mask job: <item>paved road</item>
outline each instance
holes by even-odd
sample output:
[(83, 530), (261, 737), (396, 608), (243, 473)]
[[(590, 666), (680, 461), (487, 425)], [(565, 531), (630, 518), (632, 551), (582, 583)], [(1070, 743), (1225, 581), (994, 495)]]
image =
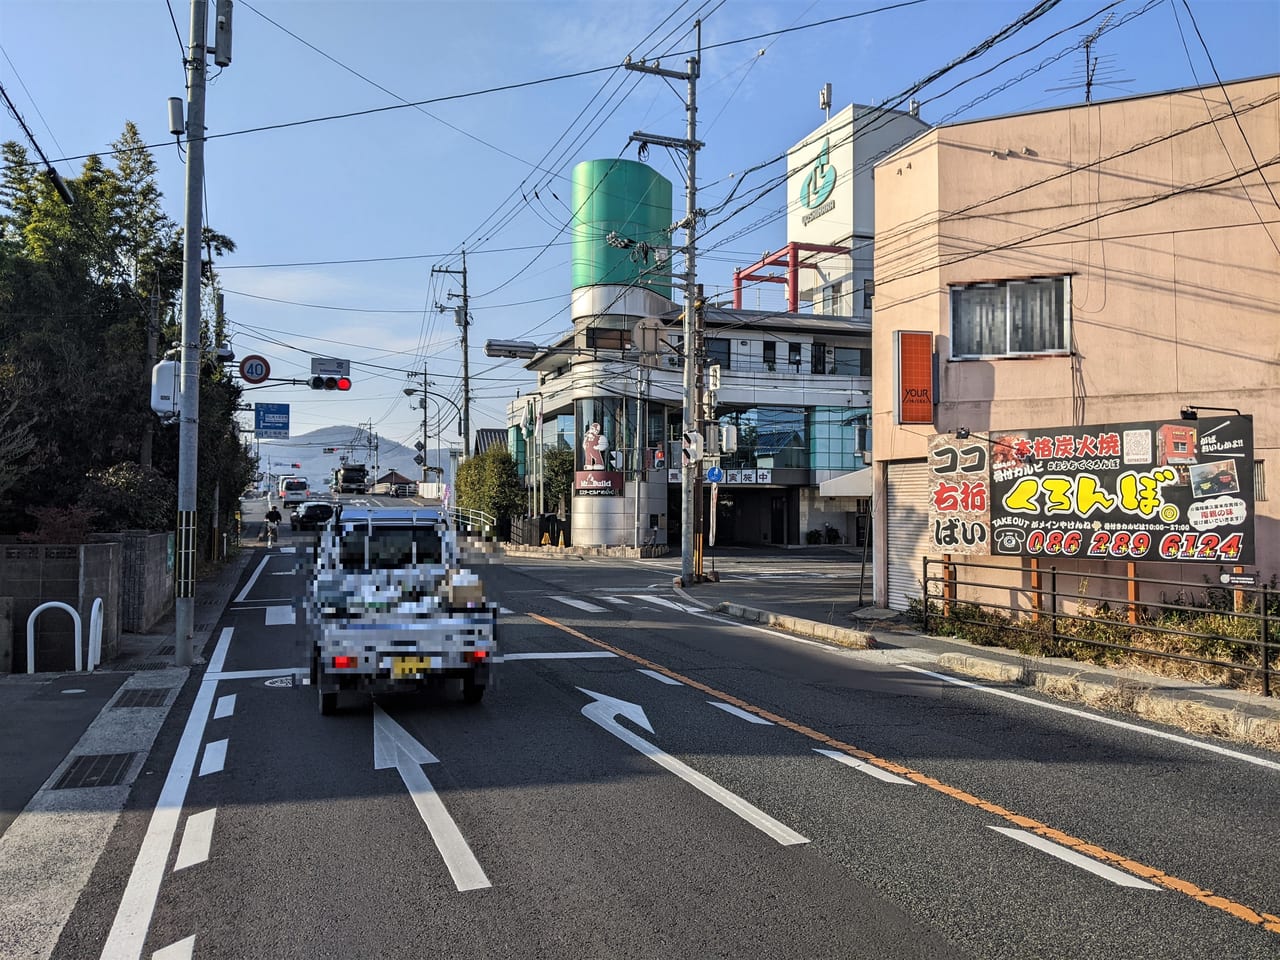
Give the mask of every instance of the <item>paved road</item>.
[[(1247, 912), (1280, 910), (1280, 867), (1262, 853), (1274, 832), (1273, 802), (1280, 765), (1219, 753), (1046, 705), (955, 685), (924, 670), (914, 651), (840, 651), (708, 615), (674, 594), (662, 563), (510, 559), (485, 569), (486, 579), (505, 608), (500, 682), (476, 708), (449, 695), (351, 704), (338, 717), (320, 718), (313, 691), (288, 679), (306, 664), (305, 633), (293, 621), (297, 555), (271, 553), (240, 586), (209, 648), (210, 670), (187, 686), (56, 948), (56, 957), (417, 957), (442, 950), (455, 957), (1276, 957), (1280, 942)], [(780, 561), (778, 571), (756, 566), (762, 581), (797, 569)]]

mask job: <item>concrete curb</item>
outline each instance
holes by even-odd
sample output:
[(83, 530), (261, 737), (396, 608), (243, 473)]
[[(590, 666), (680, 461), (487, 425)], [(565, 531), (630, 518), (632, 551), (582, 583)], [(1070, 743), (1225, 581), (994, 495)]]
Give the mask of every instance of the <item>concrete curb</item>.
[(748, 622), (752, 622), (809, 638), (821, 640), (852, 649), (871, 649), (877, 646), (875, 637), (870, 633), (845, 627), (782, 615), (726, 601), (718, 604), (713, 610)]
[(1082, 678), (1080, 674), (1067, 674), (1035, 669), (1028, 664), (1019, 664), (956, 653), (942, 653), (937, 660), (937, 668), (980, 679), (1029, 686), (1055, 699), (1080, 703), (1100, 709), (1126, 713), (1163, 725), (1172, 726), (1194, 734), (1213, 736), (1243, 744), (1280, 751), (1280, 718), (1251, 717), (1239, 710), (1157, 692), (1151, 687), (1126, 678), (1102, 681)]

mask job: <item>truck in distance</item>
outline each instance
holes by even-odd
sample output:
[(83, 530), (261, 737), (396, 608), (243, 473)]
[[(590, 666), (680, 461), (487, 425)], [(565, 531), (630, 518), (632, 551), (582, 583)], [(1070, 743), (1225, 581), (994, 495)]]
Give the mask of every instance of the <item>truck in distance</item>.
[(336, 493), (345, 493), (364, 494), (368, 492), (369, 483), (367, 467), (363, 464), (345, 464), (336, 471)]

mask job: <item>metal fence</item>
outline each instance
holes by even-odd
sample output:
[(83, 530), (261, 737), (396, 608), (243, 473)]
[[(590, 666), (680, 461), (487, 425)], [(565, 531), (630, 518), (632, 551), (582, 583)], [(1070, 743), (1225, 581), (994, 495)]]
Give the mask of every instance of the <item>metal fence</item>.
[[(1273, 584), (1247, 586), (1198, 583), (1091, 571), (1060, 571), (1054, 566), (1011, 566), (968, 560), (925, 558), (923, 562), (923, 626), (926, 631), (942, 622), (965, 625), (974, 630), (1012, 631), (1041, 652), (1073, 654), (1092, 652), (1096, 658), (1120, 653), (1210, 667), (1228, 677), (1256, 675), (1264, 696), (1270, 696), (1279, 673), (1280, 643), (1273, 635), (1280, 612), (1280, 593)], [(1086, 591), (1096, 582), (1103, 587), (1093, 594)]]

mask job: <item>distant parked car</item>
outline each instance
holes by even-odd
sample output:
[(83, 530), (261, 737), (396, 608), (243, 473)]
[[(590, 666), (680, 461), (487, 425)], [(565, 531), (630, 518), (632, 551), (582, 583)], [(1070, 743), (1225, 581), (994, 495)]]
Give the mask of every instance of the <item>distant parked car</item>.
[(334, 509), (331, 503), (319, 501), (311, 501), (301, 504), (291, 517), (291, 529), (296, 530), (319, 529), (333, 516)]

